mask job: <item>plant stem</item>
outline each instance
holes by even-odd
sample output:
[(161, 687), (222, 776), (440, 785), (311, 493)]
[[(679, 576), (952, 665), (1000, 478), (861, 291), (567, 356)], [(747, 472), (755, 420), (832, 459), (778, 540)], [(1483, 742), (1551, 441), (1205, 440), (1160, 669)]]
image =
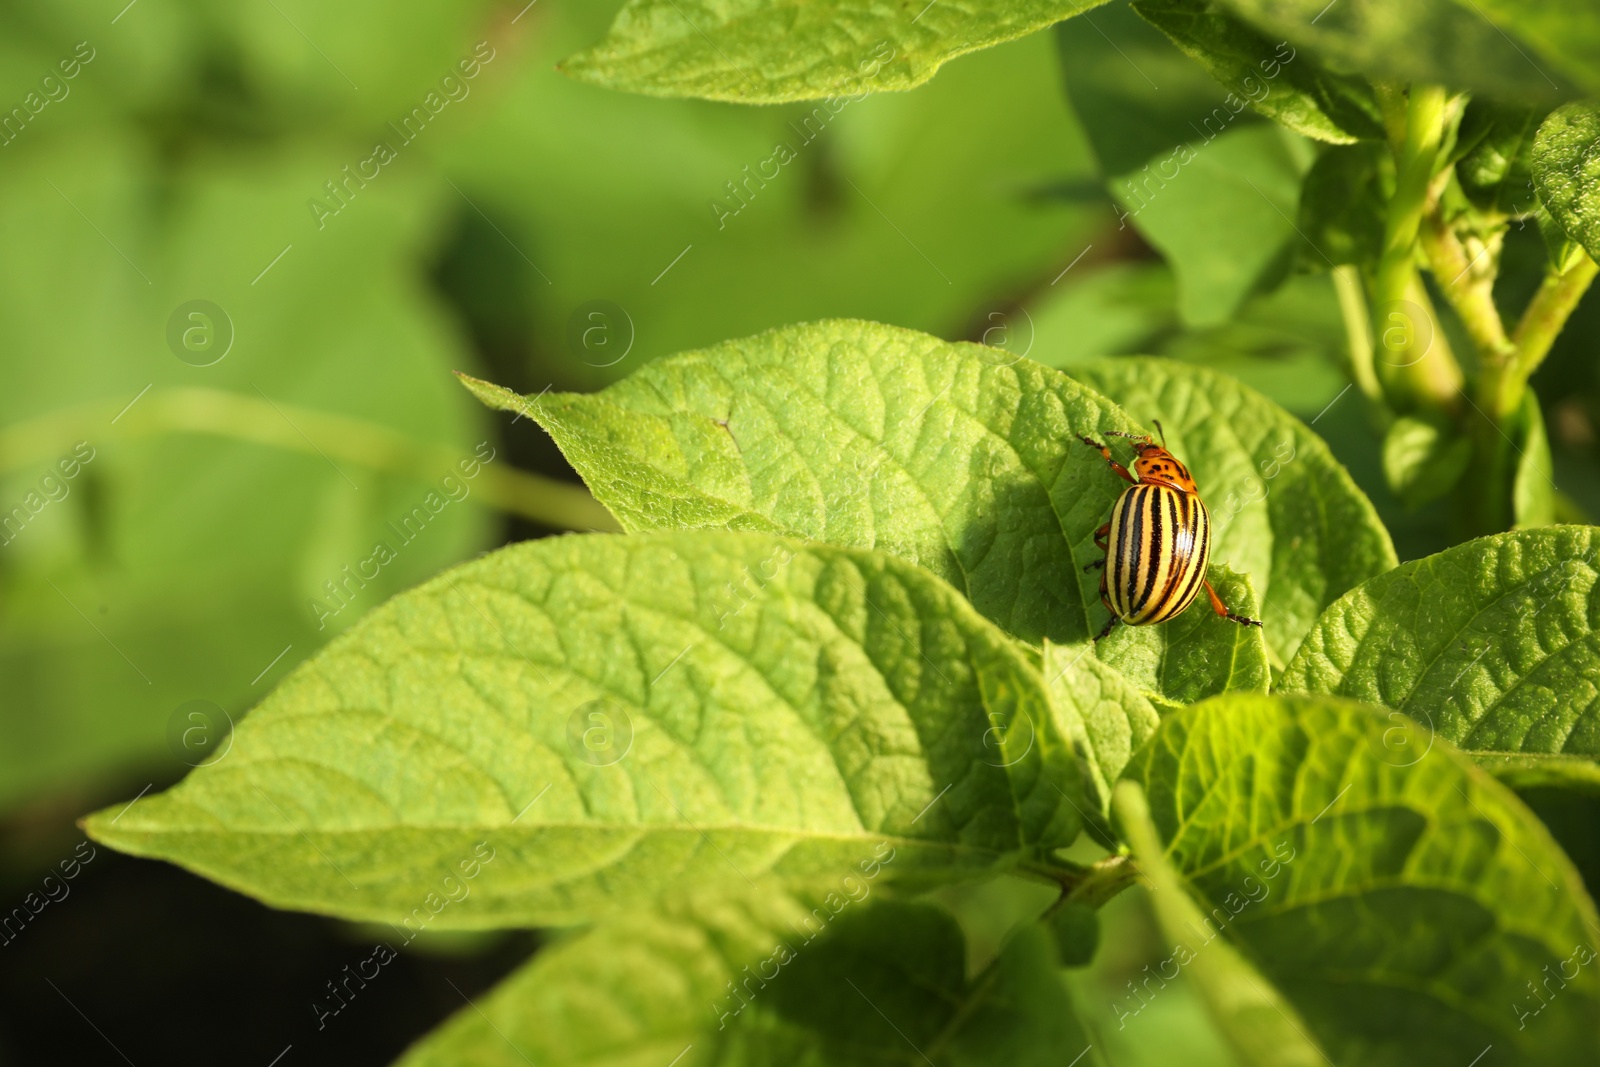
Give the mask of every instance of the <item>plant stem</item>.
[[(1391, 397), (1403, 406), (1410, 404), (1445, 410), (1454, 409), (1464, 379), (1426, 305), (1415, 297), (1422, 291), (1415, 264), (1420, 225), (1427, 210), (1445, 123), (1448, 99), (1442, 86), (1413, 86), (1405, 97), (1403, 135), (1393, 142), (1396, 158), (1396, 188), (1388, 206), (1382, 252), (1372, 280), (1374, 336), (1384, 355), (1377, 369)], [(1395, 89), (1384, 90), (1386, 114), (1396, 120), (1400, 102)], [(1417, 352), (1418, 339), (1426, 329), (1429, 345)], [(1395, 121), (1390, 122), (1391, 134), (1400, 132)]]
[[(108, 437), (138, 438), (180, 433), (207, 434), (352, 463), (375, 471), (407, 477), (425, 483), (458, 473), (457, 464), (467, 456), (451, 446), (418, 442), (388, 427), (363, 420), (210, 388), (177, 388), (154, 391), (123, 412), (121, 400), (87, 404), (61, 410), (0, 430), (0, 470), (51, 461), (78, 441), (98, 442)], [(483, 464), (473, 488), (483, 503), (556, 529), (617, 530), (616, 520), (583, 488), (503, 464)]]
[(1481, 393), (1493, 416), (1503, 421), (1519, 410), (1528, 380), (1545, 358), (1569, 317), (1600, 270), (1595, 261), (1586, 254), (1565, 271), (1549, 270), (1538, 291), (1526, 309), (1512, 336), (1514, 350), (1509, 359), (1492, 374), (1486, 374), (1481, 385)]
[(1347, 264), (1333, 268), (1332, 277), (1347, 338), (1349, 370), (1353, 381), (1370, 402), (1379, 402), (1382, 397), (1382, 389), (1374, 370), (1371, 320), (1359, 272), (1355, 266)]
[(1474, 257), (1469, 257), (1460, 239), (1436, 208), (1424, 217), (1419, 236), (1434, 276), (1472, 341), (1481, 366), (1485, 368), (1502, 363), (1510, 357), (1513, 347), (1493, 298), (1493, 288), (1496, 272), (1496, 241), (1487, 245)]
[(1042, 914), (1046, 919), (1067, 902), (1083, 903), (1097, 908), (1137, 881), (1138, 871), (1129, 855), (1115, 854), (1101, 859), (1086, 867), (1074, 864), (1068, 869), (1024, 866), (1023, 870), (1045, 877), (1061, 886), (1063, 894)]

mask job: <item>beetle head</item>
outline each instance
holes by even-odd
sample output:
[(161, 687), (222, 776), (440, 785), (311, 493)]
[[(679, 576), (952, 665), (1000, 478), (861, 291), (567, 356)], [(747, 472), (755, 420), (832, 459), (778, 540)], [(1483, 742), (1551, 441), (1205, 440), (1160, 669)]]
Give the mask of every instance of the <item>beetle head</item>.
[(1138, 454), (1132, 465), (1140, 483), (1163, 484), (1187, 493), (1197, 493), (1196, 485), (1187, 467), (1163, 446), (1147, 440), (1135, 443)]
[(1138, 453), (1131, 467), (1141, 483), (1152, 484), (1163, 484), (1186, 493), (1197, 493), (1196, 485), (1187, 467), (1165, 447), (1164, 430), (1159, 422), (1153, 422), (1161, 436), (1161, 443), (1157, 444), (1149, 435), (1139, 435), (1110, 431), (1111, 435), (1128, 437)]

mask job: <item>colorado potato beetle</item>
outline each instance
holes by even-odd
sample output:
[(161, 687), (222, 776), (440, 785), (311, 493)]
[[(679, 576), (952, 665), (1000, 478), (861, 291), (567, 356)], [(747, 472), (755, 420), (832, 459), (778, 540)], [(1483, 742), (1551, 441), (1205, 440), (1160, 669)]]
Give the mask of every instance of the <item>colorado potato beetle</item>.
[(1133, 626), (1163, 622), (1185, 611), (1204, 587), (1215, 613), (1239, 624), (1261, 627), (1261, 622), (1230, 612), (1206, 578), (1210, 552), (1211, 521), (1189, 470), (1165, 446), (1164, 430), (1155, 422), (1163, 443), (1157, 445), (1150, 436), (1112, 431), (1110, 435), (1131, 439), (1137, 452), (1132, 472), (1115, 460), (1107, 446), (1084, 435), (1080, 439), (1098, 451), (1117, 475), (1130, 483), (1115, 502), (1110, 520), (1095, 531), (1094, 541), (1106, 556), (1085, 566), (1085, 570), (1101, 567), (1100, 596), (1111, 616), (1094, 640), (1104, 638), (1119, 621)]

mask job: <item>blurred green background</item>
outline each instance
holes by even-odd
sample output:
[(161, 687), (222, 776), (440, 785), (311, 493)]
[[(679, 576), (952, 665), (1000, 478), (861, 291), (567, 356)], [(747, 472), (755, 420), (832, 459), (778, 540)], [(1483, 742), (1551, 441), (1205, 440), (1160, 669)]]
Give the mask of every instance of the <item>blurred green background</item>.
[[(1222, 91), (1122, 5), (954, 63), (921, 90), (853, 101), (769, 181), (748, 178), (810, 111), (629, 97), (567, 81), (554, 63), (603, 34), (614, 3), (375, 3), (23, 0), (0, 10), (0, 342), (0, 522), (0, 742), (0, 906), (17, 908), (80, 843), (75, 817), (176, 780), (282, 675), (383, 598), (479, 551), (599, 521), (541, 432), (481, 410), (450, 376), (458, 369), (523, 390), (598, 388), (658, 356), (800, 320), (852, 315), (992, 344), (1064, 369), (1091, 356), (1148, 351), (1211, 364), (1261, 389), (1322, 432), (1385, 514), (1404, 560), (1445, 546), (1445, 533), (1425, 514), (1406, 513), (1383, 486), (1375, 435), (1339, 367), (1344, 338), (1333, 288), (1291, 221), (1314, 146), (1245, 112), (1169, 196), (1128, 219), (1125, 177), (1171, 149)], [(537, 936), (429, 938), (320, 1030), (310, 1004), (376, 935), (319, 918), (277, 913), (185, 873), (98, 850), (76, 880), (0, 944), (0, 1062), (381, 1064), (535, 949)], [(1108, 908), (1099, 959), (1070, 977), (1113, 1064), (1227, 1062), (1180, 980), (1135, 1019), (1118, 1020), (1129, 982), (1165, 953), (1136, 894)], [(1535, 381), (1555, 443), (1558, 483), (1590, 514), (1600, 511), (1593, 425), (1600, 312), (1591, 296)], [(1510, 236), (1502, 289), (1514, 305), (1536, 284), (1543, 257), (1533, 228)], [(1030, 897), (1001, 885), (964, 900), (963, 913), (1004, 917)], [(373, 547), (412, 517), (411, 533), (373, 577)], [(446, 480), (456, 460), (494, 455), (478, 479)], [(57, 464), (78, 449), (73, 478)]]

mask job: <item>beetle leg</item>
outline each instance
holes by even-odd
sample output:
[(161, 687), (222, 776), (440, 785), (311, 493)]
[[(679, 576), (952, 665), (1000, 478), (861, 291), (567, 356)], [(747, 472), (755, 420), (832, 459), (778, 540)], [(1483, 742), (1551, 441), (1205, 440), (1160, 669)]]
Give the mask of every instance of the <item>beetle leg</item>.
[(1204, 585), (1214, 611), (1218, 615), (1239, 624), (1259, 627), (1263, 625), (1260, 621), (1241, 616), (1230, 612), (1210, 584), (1209, 580), (1205, 580)]
[(1097, 642), (1108, 635), (1119, 621), (1116, 615), (1113, 613), (1093, 640)]
[[(1095, 546), (1108, 556), (1108, 540), (1111, 523), (1107, 522), (1097, 529), (1093, 534)], [(1107, 556), (1103, 555), (1100, 559), (1092, 561), (1084, 566), (1085, 571), (1098, 568), (1104, 568)]]
[(1086, 444), (1100, 452), (1103, 457), (1114, 472), (1129, 483), (1138, 484), (1138, 480), (1121, 464), (1113, 458), (1108, 448), (1103, 444), (1087, 436), (1080, 435), (1080, 439)]
[(1119, 620), (1117, 615), (1109, 599), (1106, 573), (1102, 571), (1099, 589), (1102, 603), (1110, 614), (1106, 623), (1093, 640), (1097, 642), (1109, 634)]

